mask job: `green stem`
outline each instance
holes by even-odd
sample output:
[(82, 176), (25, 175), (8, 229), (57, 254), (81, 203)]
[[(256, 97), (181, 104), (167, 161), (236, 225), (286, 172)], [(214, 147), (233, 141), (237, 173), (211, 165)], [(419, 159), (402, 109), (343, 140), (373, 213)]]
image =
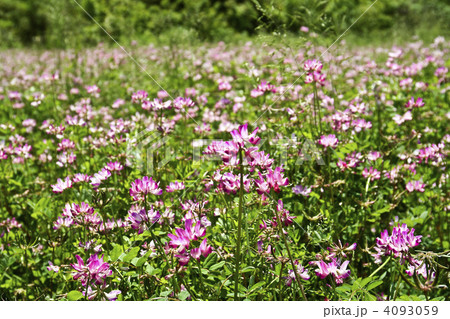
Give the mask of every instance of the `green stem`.
[[(275, 208), (275, 212), (279, 228), (279, 232), (281, 233), (288, 255), (289, 258), (294, 272), (296, 280), (300, 288), (302, 296), (305, 301), (307, 301), (307, 298), (305, 294), (303, 286), (300, 280), (300, 278), (297, 272), (297, 268), (294, 263), (289, 246), (286, 237), (282, 228), (281, 220), (276, 207)], [(275, 200), (275, 205), (277, 204)]]
[(203, 299), (203, 300), (207, 300), (207, 298), (205, 298), (206, 287), (204, 285), (203, 281), (201, 268), (201, 264), (199, 260), (196, 260), (197, 262), (199, 273), (200, 284), (202, 288), (202, 294), (201, 292)]
[(284, 300), (283, 299), (282, 291), (281, 289), (282, 273), (284, 268), (284, 264), (286, 263), (282, 262), (281, 264), (279, 278), (278, 284), (278, 288), (280, 296), (280, 301)]
[(243, 151), (241, 147), (239, 150), (240, 178), (239, 201), (238, 223), (237, 236), (237, 242), (235, 256), (235, 270), (234, 279), (235, 283), (234, 294), (234, 301), (240, 300), (238, 298), (238, 289), (239, 281), (240, 265), (241, 253), (240, 255), (241, 245), (241, 231), (242, 225), (243, 203), (243, 188), (244, 190), (243, 181), (243, 157), (242, 153)]
[(398, 290), (402, 279), (401, 276), (398, 276), (398, 279), (396, 288), (394, 292), (393, 299), (393, 301), (395, 301), (397, 296)]
[(380, 270), (391, 260), (391, 256), (389, 256), (389, 258), (379, 267), (370, 275), (368, 276), (371, 277), (372, 277)]
[(320, 105), (318, 105), (317, 91), (317, 87), (315, 83), (313, 83), (314, 85), (314, 103), (318, 118), (319, 126), (319, 137), (322, 133), (321, 115), (320, 109)]

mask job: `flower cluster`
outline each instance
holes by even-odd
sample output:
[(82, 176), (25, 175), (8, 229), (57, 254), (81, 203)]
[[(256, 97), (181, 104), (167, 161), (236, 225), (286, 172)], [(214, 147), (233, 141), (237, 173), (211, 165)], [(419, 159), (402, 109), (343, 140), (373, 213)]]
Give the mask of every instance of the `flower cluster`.
[(321, 137), (318, 142), (321, 145), (325, 148), (331, 147), (332, 148), (336, 148), (338, 144), (339, 141), (334, 134), (330, 134), (325, 136), (326, 135), (321, 136)]
[(370, 178), (371, 180), (375, 180), (380, 179), (381, 175), (379, 171), (371, 166), (368, 170), (367, 166), (363, 171), (362, 174), (364, 178)]
[[(309, 274), (308, 273), (308, 269), (304, 268), (298, 260), (295, 260), (294, 263), (296, 267), (296, 272), (301, 279), (305, 280), (309, 280), (310, 278)], [(286, 278), (286, 284), (287, 286), (291, 286), (292, 282), (295, 281), (295, 274), (294, 270), (290, 269), (288, 271), (288, 275)]]
[(71, 204), (67, 203), (61, 215), (54, 223), (54, 229), (56, 230), (62, 227), (69, 227), (73, 225), (79, 225), (88, 226), (92, 229), (97, 229), (102, 224), (102, 220), (99, 215), (95, 213), (94, 208), (90, 207), (89, 204), (82, 202), (80, 205), (73, 203)]
[[(103, 255), (99, 258), (97, 254), (89, 256), (85, 264), (82, 258), (78, 255), (75, 256), (77, 261), (76, 265), (71, 263), (71, 267), (75, 270), (72, 274), (74, 279), (80, 281), (83, 287), (88, 288), (83, 290), (83, 295), (87, 294), (89, 300), (93, 299), (98, 295), (98, 290), (102, 291), (108, 300), (116, 300), (121, 291), (119, 290), (115, 290), (108, 292), (103, 291), (108, 287), (105, 282), (106, 278), (112, 275), (112, 271), (109, 264), (103, 261)], [(55, 269), (51, 263), (49, 268)], [(96, 286), (97, 290), (93, 290), (93, 286)]]
[(90, 281), (90, 283), (99, 285), (104, 283), (105, 278), (112, 275), (112, 271), (109, 264), (103, 261), (103, 256), (99, 259), (96, 254), (89, 257), (85, 264), (82, 258), (78, 255), (75, 256), (77, 260), (77, 264), (71, 264), (72, 268), (76, 271), (73, 274), (73, 278), (80, 281), (84, 287), (88, 283), (86, 282)]
[(5, 231), (5, 229), (8, 234), (13, 228), (22, 228), (22, 224), (20, 224), (14, 217), (12, 218), (7, 218), (7, 219), (0, 222), (0, 229), (2, 229), (0, 234), (0, 238), (4, 237)]
[(186, 265), (191, 257), (199, 261), (200, 256), (206, 257), (212, 253), (212, 247), (207, 244), (207, 240), (205, 237), (199, 246), (200, 247), (192, 248), (188, 252), (188, 249), (192, 242), (199, 240), (206, 235), (206, 229), (203, 225), (201, 221), (197, 221), (194, 227), (194, 221), (191, 219), (185, 219), (185, 228), (175, 228), (175, 234), (168, 233), (168, 237), (171, 239), (168, 245), (168, 247), (175, 249), (176, 252), (175, 257), (177, 257), (180, 265)]
[(424, 106), (426, 104), (423, 101), (423, 99), (419, 97), (416, 101), (413, 96), (411, 99), (407, 101), (406, 105), (405, 103), (405, 108), (419, 108)]
[(425, 190), (425, 184), (420, 181), (411, 181), (406, 184), (406, 190), (411, 193), (411, 192), (415, 191), (424, 192)]
[(277, 88), (271, 84), (264, 80), (256, 87), (258, 88), (253, 89), (250, 94), (251, 96), (251, 97), (255, 98), (260, 96), (267, 92), (277, 93)]
[(146, 210), (142, 208), (137, 205), (133, 205), (128, 212), (129, 216), (128, 214), (127, 220), (130, 222), (130, 226), (134, 229), (138, 229), (138, 234), (141, 234), (145, 230), (153, 226), (153, 224), (160, 221), (161, 216), (159, 212), (152, 207), (146, 211)]
[(143, 201), (147, 194), (160, 195), (164, 192), (161, 190), (163, 189), (159, 188), (159, 181), (158, 183), (154, 181), (151, 177), (144, 176), (142, 179), (137, 179), (133, 182), (131, 183), (131, 187), (129, 191), (131, 196), (132, 196), (135, 201)]
[(413, 228), (410, 230), (405, 223), (400, 226), (393, 227), (392, 233), (390, 236), (387, 229), (381, 232), (381, 236), (376, 239), (376, 245), (374, 248), (376, 251), (376, 253), (371, 255), (375, 258), (375, 263), (381, 263), (382, 259), (381, 260), (382, 256), (387, 256), (391, 255), (396, 258), (400, 258), (401, 262), (405, 259), (409, 259), (409, 250), (419, 245), (421, 241), (421, 236), (415, 236), (414, 233), (415, 229)]
[(306, 83), (312, 83), (314, 82), (319, 84), (323, 86), (326, 78), (325, 74), (321, 73), (323, 66), (323, 65), (320, 61), (316, 60), (307, 60), (304, 64), (304, 69), (306, 73), (305, 82)]
[(321, 279), (323, 279), (330, 275), (334, 278), (336, 284), (342, 284), (344, 279), (350, 276), (351, 271), (347, 268), (349, 261), (347, 260), (342, 263), (337, 259), (333, 258), (331, 262), (327, 263), (323, 260), (316, 261), (312, 261), (308, 264), (313, 265), (319, 267), (315, 271), (316, 275)]

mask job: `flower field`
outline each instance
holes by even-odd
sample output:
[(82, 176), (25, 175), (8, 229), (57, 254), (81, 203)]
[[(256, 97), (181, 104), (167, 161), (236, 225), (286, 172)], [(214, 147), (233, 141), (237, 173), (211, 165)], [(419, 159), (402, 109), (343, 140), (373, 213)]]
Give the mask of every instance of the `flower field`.
[(394, 47), (349, 47), (343, 41), (330, 50), (311, 41), (296, 49), (248, 42), (243, 45), (211, 44), (190, 48), (129, 45), (129, 51), (103, 46), (82, 50), (12, 50), (0, 52), (0, 300), (418, 300), (449, 300), (450, 234), (449, 228), (450, 202), (448, 160), (450, 137), (449, 41), (440, 36), (428, 45), (417, 41)]

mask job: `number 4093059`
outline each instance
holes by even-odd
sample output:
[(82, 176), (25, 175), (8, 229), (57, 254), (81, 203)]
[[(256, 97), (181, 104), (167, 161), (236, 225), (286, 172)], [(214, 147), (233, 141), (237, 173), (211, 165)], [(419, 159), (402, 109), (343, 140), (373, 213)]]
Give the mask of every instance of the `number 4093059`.
[(433, 315), (433, 316), (438, 314), (438, 307), (436, 306), (388, 306), (382, 311), (388, 315), (422, 315)]

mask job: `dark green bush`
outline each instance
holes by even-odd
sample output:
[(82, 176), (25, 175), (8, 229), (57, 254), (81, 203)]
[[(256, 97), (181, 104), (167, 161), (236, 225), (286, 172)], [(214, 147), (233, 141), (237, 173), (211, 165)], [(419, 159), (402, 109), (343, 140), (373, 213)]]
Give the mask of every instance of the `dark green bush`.
[[(190, 39), (184, 38), (185, 42), (194, 39), (204, 41), (230, 40), (237, 34), (252, 35), (258, 32), (298, 33), (299, 28), (304, 25), (309, 27), (314, 32), (331, 36), (339, 35), (349, 27), (373, 2), (372, 0), (331, 0), (327, 1), (307, 0), (198, 0), (194, 1), (144, 0), (77, 0), (79, 4), (115, 38), (127, 43), (132, 40), (151, 41), (168, 38), (184, 29), (183, 35), (189, 34)], [(28, 0), (0, 0), (0, 39), (2, 47), (36, 46), (65, 48), (92, 45), (106, 40), (107, 36), (73, 0), (48, 0), (44, 1)], [(447, 18), (450, 14), (449, 0), (393, 0), (391, 1), (378, 1), (352, 28), (352, 34), (361, 35), (390, 31), (400, 32), (429, 37), (448, 33), (450, 26)]]

